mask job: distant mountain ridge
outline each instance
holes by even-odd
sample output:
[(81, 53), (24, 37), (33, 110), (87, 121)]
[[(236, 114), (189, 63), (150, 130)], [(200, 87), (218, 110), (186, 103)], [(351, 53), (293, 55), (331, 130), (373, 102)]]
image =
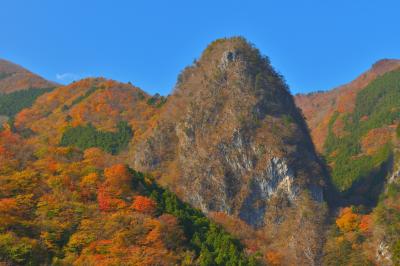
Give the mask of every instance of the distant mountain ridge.
[(329, 121), (333, 114), (337, 111), (341, 113), (350, 111), (354, 108), (355, 98), (358, 92), (379, 76), (396, 69), (400, 67), (400, 60), (394, 59), (384, 59), (373, 64), (371, 68), (349, 83), (327, 91), (305, 94), (298, 94), (294, 96), (296, 105), (300, 107), (310, 128), (314, 143), (318, 151), (322, 152), (324, 142), (328, 134), (327, 130)]
[(45, 79), (37, 75), (18, 65), (3, 59), (0, 59), (0, 93), (9, 93), (21, 90), (24, 90), (32, 88), (50, 88), (58, 86), (58, 84), (54, 82), (45, 80)]

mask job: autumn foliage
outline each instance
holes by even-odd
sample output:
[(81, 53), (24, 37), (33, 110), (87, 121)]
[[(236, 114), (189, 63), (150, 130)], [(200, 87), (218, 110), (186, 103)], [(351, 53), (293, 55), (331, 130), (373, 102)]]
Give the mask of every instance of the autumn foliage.
[(372, 255), (373, 251), (371, 251), (372, 231), (374, 227), (374, 222), (371, 214), (363, 214), (363, 207), (350, 206), (352, 207), (346, 207), (341, 209), (336, 219), (335, 224), (328, 233), (328, 238), (325, 247), (325, 253), (324, 264), (329, 265), (351, 265), (356, 262), (359, 262), (363, 265), (371, 265), (375, 259)]
[(336, 224), (339, 228), (341, 230), (346, 232), (355, 230), (359, 227), (360, 221), (360, 216), (354, 213), (351, 207), (347, 207), (343, 209), (342, 209), (340, 214), (337, 220), (336, 219)]
[(43, 139), (48, 139), (52, 145), (58, 145), (61, 138), (68, 128), (84, 127), (90, 124), (98, 131), (109, 135), (118, 131), (118, 124), (125, 121), (135, 132), (133, 141), (140, 139), (155, 125), (155, 118), (159, 116), (160, 110), (157, 106), (149, 105), (147, 102), (151, 97), (140, 89), (131, 85), (101, 78), (91, 78), (78, 81), (66, 86), (60, 87), (53, 91), (38, 98), (31, 108), (23, 109), (15, 118), (15, 125), (19, 130), (32, 131), (42, 137), (33, 139), (43, 145), (47, 145), (50, 143), (42, 143)]
[(131, 169), (126, 164), (112, 163), (115, 159), (95, 147), (84, 151), (70, 147), (42, 146), (22, 137), (7, 126), (0, 133), (0, 264), (4, 262), (8, 265), (150, 265), (198, 265), (204, 258), (203, 252), (219, 254), (228, 252), (218, 245), (225, 242), (232, 250), (232, 258), (237, 261), (248, 261), (239, 245), (230, 239), (223, 242), (214, 240), (207, 244), (208, 248), (202, 250), (200, 246), (208, 239), (227, 239), (229, 235), (219, 229), (200, 213), (182, 202), (173, 194), (161, 188), (151, 179)]
[(153, 214), (156, 210), (156, 204), (153, 200), (143, 196), (136, 196), (133, 201), (131, 208), (139, 212), (149, 214)]

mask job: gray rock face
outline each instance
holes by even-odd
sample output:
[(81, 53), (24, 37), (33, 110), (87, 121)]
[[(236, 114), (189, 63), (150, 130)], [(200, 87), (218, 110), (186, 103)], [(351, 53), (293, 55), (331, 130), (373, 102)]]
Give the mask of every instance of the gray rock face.
[(268, 207), (268, 202), (273, 196), (277, 196), (279, 192), (291, 201), (295, 200), (298, 193), (298, 188), (294, 185), (293, 181), (295, 177), (292, 171), (287, 164), (285, 158), (273, 157), (269, 162), (265, 170), (259, 175), (253, 177), (250, 184), (250, 191), (241, 208), (240, 217), (249, 224), (258, 227), (263, 225), (265, 212)]
[(219, 67), (222, 69), (226, 69), (228, 67), (229, 63), (236, 60), (237, 56), (237, 52), (235, 51), (225, 51), (222, 56), (221, 61)]
[[(269, 200), (274, 197), (284, 197), (291, 202), (295, 201), (300, 191), (300, 187), (295, 184), (296, 177), (295, 172), (290, 166), (286, 158), (273, 157), (267, 161), (264, 169), (256, 170), (256, 166), (263, 156), (269, 156), (260, 153), (255, 144), (239, 130), (234, 130), (230, 140), (217, 143), (215, 152), (207, 152), (196, 147), (196, 128), (187, 121), (177, 125), (177, 135), (179, 139), (180, 155), (180, 164), (186, 166), (182, 169), (184, 184), (186, 188), (185, 197), (191, 204), (200, 208), (203, 212), (216, 211), (238, 216), (247, 223), (255, 227), (260, 227), (264, 225), (265, 214), (268, 209)], [(323, 199), (322, 187), (310, 184), (309, 189), (313, 198), (322, 203)]]
[(273, 157), (270, 161), (269, 165), (267, 167), (265, 176), (270, 178), (268, 183), (265, 179), (259, 179), (262, 191), (266, 198), (269, 198), (277, 193), (278, 190), (282, 190), (287, 195), (290, 200), (294, 200), (298, 192), (296, 188), (291, 186), (293, 182), (294, 176), (293, 171), (288, 167), (286, 160), (277, 157)]
[(392, 260), (392, 256), (389, 250), (389, 247), (386, 242), (382, 240), (381, 242), (380, 240), (376, 253), (376, 261), (380, 264), (378, 265), (387, 266), (391, 266), (393, 265)]
[(394, 167), (394, 170), (390, 177), (389, 177), (388, 181), (389, 185), (391, 183), (395, 183), (400, 181), (400, 163), (398, 164)]
[[(185, 198), (192, 204), (201, 208), (203, 212), (216, 211), (232, 214), (235, 213), (237, 197), (244, 182), (243, 175), (251, 170), (254, 166), (254, 155), (249, 152), (249, 143), (240, 133), (235, 131), (229, 142), (222, 140), (212, 148), (212, 151), (204, 149), (198, 146), (195, 139), (196, 135), (194, 125), (190, 125), (186, 122), (183, 126), (177, 125), (177, 134), (179, 138), (180, 155), (179, 158), (180, 164), (186, 166), (182, 169), (184, 186), (188, 188), (185, 192)], [(197, 128), (196, 133), (200, 134)]]

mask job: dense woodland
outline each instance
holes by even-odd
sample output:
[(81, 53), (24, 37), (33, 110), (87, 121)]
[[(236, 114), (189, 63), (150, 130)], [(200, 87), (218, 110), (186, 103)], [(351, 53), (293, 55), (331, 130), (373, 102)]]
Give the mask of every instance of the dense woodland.
[(38, 88), (31, 88), (31, 89), (16, 91), (11, 93), (5, 94), (0, 94), (0, 115), (11, 117), (15, 116), (19, 112), (25, 108), (31, 107), (34, 102), (37, 98), (43, 94), (52, 90), (53, 89), (47, 88), (40, 89)]
[[(325, 248), (325, 257), (324, 261), (326, 265), (377, 265), (377, 252), (376, 247), (380, 245), (380, 253), (388, 252), (394, 265), (400, 264), (400, 207), (399, 203), (400, 195), (400, 181), (396, 175), (400, 165), (399, 149), (400, 137), (399, 131), (400, 125), (400, 70), (395, 70), (377, 78), (357, 94), (353, 111), (349, 113), (336, 112), (329, 122), (328, 131), (328, 136), (325, 143), (325, 154), (330, 171), (333, 184), (346, 200), (347, 206), (340, 209), (335, 221), (328, 231), (328, 238)], [(391, 265), (389, 261), (380, 260), (378, 264)], [(393, 174), (394, 178), (390, 179)]]
[[(360, 205), (353, 205), (341, 208), (337, 216), (329, 227), (324, 253), (324, 265), (376, 265), (377, 261), (377, 253), (376, 246), (380, 245), (385, 248), (379, 252), (389, 251), (393, 265), (400, 265), (400, 210), (399, 206), (400, 194), (400, 183), (398, 180), (388, 184), (380, 196), (376, 208), (370, 208)], [(391, 265), (389, 261), (380, 260), (377, 265)], [(398, 163), (400, 161), (399, 154), (396, 154), (395, 158)]]
[(75, 146), (83, 150), (94, 147), (98, 147), (107, 152), (113, 154), (119, 153), (122, 149), (126, 148), (129, 142), (133, 135), (132, 130), (128, 124), (124, 120), (117, 124), (117, 132), (106, 132), (100, 131), (95, 128), (90, 124), (86, 126), (69, 127), (65, 130), (61, 139), (60, 146)]
[[(328, 162), (332, 166), (332, 178), (334, 183), (340, 191), (344, 191), (350, 188), (352, 184), (362, 178), (365, 178), (374, 168), (378, 168), (390, 158), (391, 146), (390, 129), (386, 129), (387, 134), (380, 138), (376, 139), (377, 134), (369, 134), (372, 130), (385, 127), (392, 125), (400, 119), (400, 71), (394, 71), (388, 73), (374, 81), (358, 94), (356, 100), (355, 108), (353, 112), (349, 114), (344, 114), (342, 118), (343, 124), (343, 133), (338, 137), (334, 132), (334, 126), (340, 113), (335, 114), (329, 123), (329, 132), (325, 144), (325, 153), (327, 154)], [(369, 140), (380, 144), (370, 147), (363, 147), (363, 143), (368, 143)], [(367, 149), (375, 149), (370, 152)]]
[(17, 265), (39, 265), (51, 263), (53, 265), (161, 265), (257, 265), (256, 259), (245, 255), (242, 245), (219, 226), (212, 222), (199, 211), (182, 202), (172, 193), (158, 186), (152, 179), (121, 164), (105, 167), (105, 153), (99, 148), (90, 148), (83, 151), (68, 147), (50, 148), (45, 152), (34, 152), (22, 137), (7, 128), (0, 133), (0, 214), (0, 261)]

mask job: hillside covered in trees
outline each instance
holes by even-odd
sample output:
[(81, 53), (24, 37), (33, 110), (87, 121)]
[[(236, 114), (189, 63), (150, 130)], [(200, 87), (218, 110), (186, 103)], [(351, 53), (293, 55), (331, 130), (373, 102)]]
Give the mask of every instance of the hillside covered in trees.
[(41, 95), (52, 90), (58, 84), (46, 80), (17, 65), (5, 60), (0, 59), (0, 129), (3, 124), (9, 120), (13, 120), (15, 115), (23, 109), (26, 108), (31, 107), (35, 100)]
[(27, 141), (7, 127), (0, 132), (0, 218), (0, 262), (13, 265), (187, 265), (257, 265), (257, 261), (244, 251), (242, 245), (219, 226), (209, 220), (199, 211), (182, 202), (172, 193), (160, 187), (149, 177), (133, 170), (122, 164), (116, 164), (108, 166), (103, 151), (97, 148), (89, 148), (83, 152), (75, 148), (61, 147), (50, 147), (44, 152), (34, 151)]
[(349, 84), (331, 91), (305, 95), (296, 95), (296, 101), (302, 109), (306, 117), (315, 142), (325, 160), (330, 172), (331, 180), (331, 206), (337, 212), (328, 235), (328, 240), (325, 247), (325, 265), (338, 265), (337, 257), (340, 265), (353, 265), (357, 263), (364, 265), (396, 265), (400, 263), (399, 234), (399, 205), (396, 201), (400, 195), (398, 188), (399, 179), (400, 103), (400, 60), (382, 60), (374, 64), (371, 69)]
[(34, 102), (37, 98), (43, 94), (52, 90), (53, 89), (47, 88), (42, 89), (38, 88), (30, 88), (30, 89), (13, 92), (6, 94), (0, 94), (0, 115), (5, 116), (12, 118), (19, 112), (23, 109), (31, 107)]

